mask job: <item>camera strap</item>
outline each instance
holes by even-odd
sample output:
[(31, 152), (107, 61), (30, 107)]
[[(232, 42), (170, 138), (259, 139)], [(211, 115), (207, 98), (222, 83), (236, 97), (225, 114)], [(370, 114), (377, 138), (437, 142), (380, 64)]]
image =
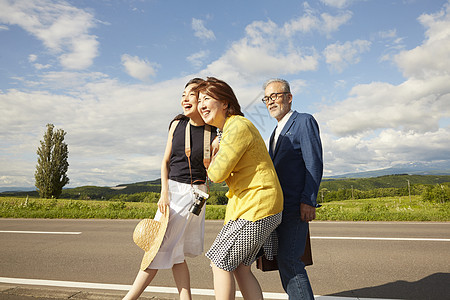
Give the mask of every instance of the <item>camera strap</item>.
[[(209, 167), (211, 160), (211, 147), (210, 143), (211, 133), (211, 126), (206, 124), (204, 125), (203, 158), (203, 163), (206, 169)], [(185, 133), (185, 153), (188, 159), (189, 168), (190, 172), (191, 180), (191, 186), (192, 186), (194, 182), (193, 183), (191, 164), (190, 159), (191, 153), (190, 122), (188, 121), (186, 126)]]

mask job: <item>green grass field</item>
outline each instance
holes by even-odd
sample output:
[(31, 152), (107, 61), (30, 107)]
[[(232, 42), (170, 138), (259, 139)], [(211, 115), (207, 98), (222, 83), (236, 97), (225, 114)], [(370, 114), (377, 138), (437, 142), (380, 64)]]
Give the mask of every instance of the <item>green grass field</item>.
[(450, 221), (450, 202), (440, 203), (426, 201), (422, 201), (420, 196), (412, 196), (411, 199), (407, 196), (401, 197), (392, 197), (350, 200), (329, 202), (324, 204), (321, 208), (317, 209), (317, 220), (360, 221)]
[[(91, 218), (112, 219), (142, 219), (154, 216), (157, 208), (156, 203), (109, 201), (51, 199), (8, 197), (0, 197), (0, 217), (5, 218), (52, 218), (87, 219)], [(317, 211), (317, 220), (350, 221), (450, 221), (450, 202), (439, 203), (424, 201), (418, 196), (413, 196), (411, 200), (407, 197), (393, 197), (326, 202)], [(224, 219), (225, 205), (206, 205), (206, 219)]]

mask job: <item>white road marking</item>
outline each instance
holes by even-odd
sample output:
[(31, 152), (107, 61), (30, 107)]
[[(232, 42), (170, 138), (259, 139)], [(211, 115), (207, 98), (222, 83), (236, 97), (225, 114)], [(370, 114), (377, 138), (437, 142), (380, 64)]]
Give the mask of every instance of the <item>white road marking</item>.
[[(25, 285), (42, 286), (64, 287), (103, 290), (128, 291), (131, 287), (131, 285), (112, 284), (96, 283), (82, 282), (62, 281), (48, 280), (32, 279), (14, 278), (0, 277), (0, 283)], [(178, 294), (177, 289), (172, 287), (166, 287), (148, 286), (145, 291), (147, 292), (173, 294)], [(351, 297), (346, 297), (324, 296), (315, 295), (315, 300), (361, 300), (361, 298)], [(288, 299), (287, 295), (284, 293), (263, 292), (264, 299)], [(214, 290), (208, 289), (196, 289), (194, 287), (191, 291), (193, 295), (214, 296)], [(237, 290), (236, 297), (243, 298), (241, 293)], [(378, 299), (375, 300), (390, 300), (388, 299)], [(366, 300), (371, 300), (368, 298), (363, 298)]]
[(10, 231), (0, 230), (0, 233), (12, 233), (29, 234), (52, 234), (69, 235), (78, 235), (82, 233), (83, 232), (52, 232), (34, 231)]
[(449, 242), (450, 240), (450, 239), (444, 238), (398, 238), (378, 237), (328, 237), (314, 236), (309, 237), (312, 239), (326, 239), (347, 240), (375, 240), (396, 241), (438, 241)]
[[(316, 236), (311, 236), (311, 239), (328, 239), (333, 240), (331, 239), (340, 240), (374, 240), (397, 241), (428, 241), (449, 242), (450, 239), (446, 238), (400, 238), (378, 237), (338, 237)], [(55, 232), (33, 231), (10, 231), (0, 230), (0, 233), (8, 233), (31, 234), (48, 234), (71, 235), (78, 235), (83, 233), (81, 232)]]

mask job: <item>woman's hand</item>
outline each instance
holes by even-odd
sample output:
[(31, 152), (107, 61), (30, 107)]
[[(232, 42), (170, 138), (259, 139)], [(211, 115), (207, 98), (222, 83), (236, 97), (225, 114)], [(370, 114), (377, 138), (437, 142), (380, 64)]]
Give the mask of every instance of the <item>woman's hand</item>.
[(214, 157), (216, 155), (219, 150), (219, 138), (217, 135), (211, 144), (211, 149), (212, 157)]
[(168, 194), (167, 192), (161, 192), (161, 196), (157, 204), (158, 206), (159, 211), (164, 214), (165, 214), (166, 210), (168, 207), (170, 203), (169, 199)]
[(211, 144), (211, 160), (210, 164), (212, 164), (214, 162), (216, 155), (219, 150), (219, 139), (217, 135)]

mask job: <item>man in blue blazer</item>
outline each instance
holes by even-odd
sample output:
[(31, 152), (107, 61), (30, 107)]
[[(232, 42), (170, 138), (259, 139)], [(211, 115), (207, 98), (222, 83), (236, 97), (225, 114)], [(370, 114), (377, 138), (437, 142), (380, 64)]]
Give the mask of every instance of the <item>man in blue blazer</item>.
[(298, 299), (314, 299), (314, 297), (304, 264), (300, 259), (305, 251), (305, 244), (309, 228), (308, 223), (316, 218), (315, 211), (318, 206), (316, 199), (323, 172), (322, 148), (318, 124), (312, 115), (291, 110), (292, 100), (289, 83), (281, 79), (271, 79), (264, 84), (265, 95), (263, 100), (271, 116), (277, 119), (278, 125), (271, 135), (269, 143), (269, 152), (272, 159), (283, 191), (284, 203), (282, 222), (277, 229), (278, 241), (278, 266), (283, 287), (291, 300)]

